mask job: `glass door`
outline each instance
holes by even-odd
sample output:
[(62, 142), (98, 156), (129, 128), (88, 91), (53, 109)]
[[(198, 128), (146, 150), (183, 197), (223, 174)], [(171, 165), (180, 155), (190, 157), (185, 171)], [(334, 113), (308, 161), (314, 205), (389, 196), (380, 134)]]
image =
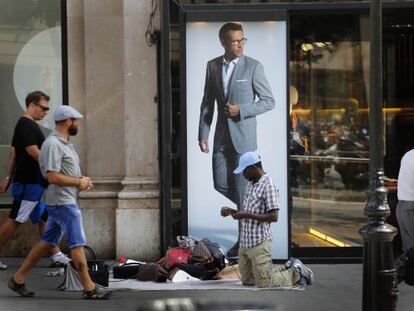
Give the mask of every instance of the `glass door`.
[[(384, 17), (383, 46), (384, 72), (384, 116), (385, 120), (384, 128), (385, 150), (384, 167), (387, 178), (387, 186), (389, 190), (388, 199), (391, 211), (391, 215), (388, 219), (389, 223), (398, 228), (398, 223), (395, 215), (395, 211), (397, 203), (397, 181), (401, 158), (406, 152), (414, 147), (414, 9), (405, 9), (388, 12)], [(394, 247), (395, 255), (398, 256), (401, 250), (401, 241), (398, 234), (394, 240)]]
[(357, 257), (361, 255), (362, 238), (357, 231), (367, 222), (363, 213), (366, 197), (364, 192), (368, 184), (369, 142), (368, 108), (369, 72), (369, 48), (368, 15), (360, 14), (342, 14), (338, 12), (331, 14), (326, 13), (322, 15), (297, 15), (291, 17), (290, 58), (290, 112), (291, 126), (290, 159), (291, 220), (291, 243), (293, 255), (300, 256), (324, 256), (353, 256)]

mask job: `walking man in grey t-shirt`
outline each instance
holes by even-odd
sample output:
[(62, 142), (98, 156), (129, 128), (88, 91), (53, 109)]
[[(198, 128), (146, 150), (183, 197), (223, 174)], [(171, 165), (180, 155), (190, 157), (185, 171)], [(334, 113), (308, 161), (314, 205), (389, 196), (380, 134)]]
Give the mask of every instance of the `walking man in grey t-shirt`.
[(78, 131), (78, 120), (84, 116), (70, 106), (60, 106), (55, 110), (54, 117), (56, 128), (45, 141), (42, 146), (39, 162), (41, 171), (50, 184), (45, 192), (44, 199), (49, 216), (46, 224), (46, 228), (41, 241), (32, 249), (20, 268), (8, 283), (9, 288), (24, 297), (34, 297), (34, 292), (27, 290), (24, 283), (29, 272), (42, 257), (49, 253), (50, 249), (58, 245), (64, 234), (76, 269), (79, 274), (80, 280), (84, 288), (83, 299), (104, 299), (110, 294), (109, 290), (96, 286), (89, 276), (85, 253), (83, 247), (86, 243), (82, 222), (81, 212), (77, 204), (78, 192), (84, 190), (90, 190), (93, 186), (90, 177), (82, 176), (80, 168), (78, 155), (69, 140), (70, 136), (76, 135)]

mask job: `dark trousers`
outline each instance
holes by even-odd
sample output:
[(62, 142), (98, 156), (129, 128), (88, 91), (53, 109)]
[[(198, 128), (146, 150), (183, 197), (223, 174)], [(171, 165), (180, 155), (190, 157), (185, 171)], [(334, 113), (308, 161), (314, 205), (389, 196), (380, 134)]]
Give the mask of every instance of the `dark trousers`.
[(237, 175), (233, 173), (234, 169), (238, 166), (239, 159), (241, 155), (239, 154), (232, 148), (227, 148), (218, 151), (214, 151), (212, 164), (213, 168), (213, 172), (214, 188), (220, 193), (230, 200), (236, 205), (238, 210), (242, 207), (244, 193), (248, 181), (244, 178), (243, 173)]

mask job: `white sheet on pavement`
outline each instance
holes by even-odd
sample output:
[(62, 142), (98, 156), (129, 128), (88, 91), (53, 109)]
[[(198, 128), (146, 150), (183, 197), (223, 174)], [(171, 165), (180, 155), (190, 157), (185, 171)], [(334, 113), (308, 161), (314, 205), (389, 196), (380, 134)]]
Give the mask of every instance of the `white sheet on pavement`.
[(221, 280), (197, 281), (188, 281), (176, 283), (170, 283), (142, 282), (135, 279), (123, 280), (109, 278), (109, 288), (113, 289), (124, 290), (157, 290), (155, 291), (164, 290), (289, 290), (302, 291), (306, 288), (299, 286), (270, 288), (249, 287), (243, 286), (240, 280), (235, 280), (231, 279)]

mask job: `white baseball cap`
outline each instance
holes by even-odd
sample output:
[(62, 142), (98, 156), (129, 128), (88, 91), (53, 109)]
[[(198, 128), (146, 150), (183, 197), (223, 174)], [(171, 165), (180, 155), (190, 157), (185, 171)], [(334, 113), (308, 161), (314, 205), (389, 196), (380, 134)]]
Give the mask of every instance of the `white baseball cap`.
[(75, 109), (67, 105), (60, 105), (54, 112), (54, 120), (55, 122), (69, 119), (82, 119), (83, 117), (84, 116)]
[(239, 164), (237, 168), (232, 172), (235, 174), (239, 174), (243, 172), (247, 167), (255, 164), (261, 162), (261, 159), (259, 155), (255, 152), (246, 152), (241, 156), (239, 160)]

